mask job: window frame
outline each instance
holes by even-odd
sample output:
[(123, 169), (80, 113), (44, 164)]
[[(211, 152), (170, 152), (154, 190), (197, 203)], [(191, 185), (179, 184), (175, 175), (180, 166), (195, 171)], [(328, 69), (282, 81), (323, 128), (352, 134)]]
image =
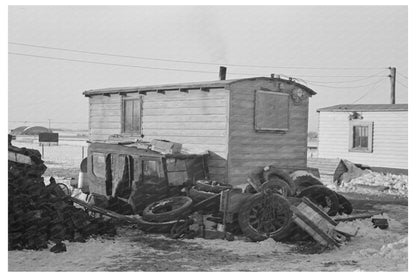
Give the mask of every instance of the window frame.
[[(121, 119), (121, 134), (137, 135), (141, 135), (142, 133), (142, 118), (143, 104), (143, 100), (142, 96), (137, 96), (139, 97), (123, 97), (121, 103), (121, 112), (122, 110)], [(129, 101), (138, 101), (138, 109), (139, 107), (138, 116), (139, 114), (138, 125), (139, 125), (138, 130), (126, 130), (126, 102), (128, 102)]]
[[(350, 120), (349, 135), (349, 152), (353, 152), (372, 153), (373, 151), (373, 135), (374, 125), (372, 121), (352, 120), (351, 122)], [(354, 147), (354, 127), (356, 127), (357, 126), (368, 127), (368, 144), (367, 148), (359, 147)]]
[[(98, 152), (94, 152), (92, 153), (91, 154), (91, 173), (92, 173), (94, 177), (104, 179), (106, 178), (106, 161), (107, 155), (106, 153)], [(103, 162), (104, 168), (104, 172), (97, 172), (96, 169), (97, 161), (98, 157), (102, 157), (104, 160), (104, 164)], [(103, 175), (99, 174), (102, 173), (103, 173)]]
[[(256, 90), (255, 93), (254, 114), (254, 130), (257, 132), (270, 132), (285, 133), (289, 131), (290, 127), (290, 95), (287, 93), (271, 91), (263, 90)], [(287, 97), (287, 128), (266, 128), (259, 126), (259, 122), (257, 120), (257, 109), (259, 109), (258, 104), (258, 96), (262, 94), (267, 94), (278, 95), (282, 96)]]

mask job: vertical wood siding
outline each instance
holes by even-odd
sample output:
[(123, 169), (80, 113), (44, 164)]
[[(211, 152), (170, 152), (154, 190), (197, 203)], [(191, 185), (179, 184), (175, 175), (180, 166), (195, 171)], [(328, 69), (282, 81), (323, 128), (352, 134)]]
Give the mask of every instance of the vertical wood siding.
[[(227, 165), (226, 161), (228, 148), (228, 91), (223, 89), (213, 89), (209, 91), (191, 90), (187, 93), (176, 91), (167, 91), (163, 94), (155, 92), (149, 92), (142, 97), (142, 133), (146, 142), (155, 139), (164, 139), (184, 144), (182, 149), (194, 153), (201, 153), (207, 150), (211, 151), (208, 163), (211, 178), (225, 182), (227, 178)], [(94, 96), (90, 98), (90, 139), (95, 140), (106, 140), (110, 134), (120, 134), (122, 117), (121, 102), (121, 96), (117, 95), (109, 96)], [(126, 97), (137, 97), (138, 93), (131, 93)]]
[(320, 112), (319, 119), (319, 147), (318, 145), (319, 158), (343, 158), (355, 163), (360, 163), (377, 167), (401, 168), (408, 169), (408, 161), (408, 115), (407, 111), (386, 111), (384, 112), (363, 112), (363, 121), (369, 121), (374, 122), (373, 129), (373, 152), (369, 153), (353, 152), (349, 152), (349, 138), (350, 140), (348, 113), (344, 112)]
[[(258, 80), (256, 81), (243, 81), (232, 84), (230, 90), (230, 129), (228, 169), (229, 182), (233, 185), (238, 185), (245, 182), (250, 171), (257, 166), (264, 166), (274, 164), (283, 167), (306, 167), (307, 147), (308, 103), (308, 98), (300, 104), (296, 106), (290, 96), (289, 105), (289, 129), (286, 133), (266, 132), (255, 132), (254, 127), (254, 122), (255, 90), (260, 89), (276, 90), (277, 85), (277, 81), (270, 81)], [(282, 92), (289, 92), (295, 87), (282, 82), (281, 86)]]

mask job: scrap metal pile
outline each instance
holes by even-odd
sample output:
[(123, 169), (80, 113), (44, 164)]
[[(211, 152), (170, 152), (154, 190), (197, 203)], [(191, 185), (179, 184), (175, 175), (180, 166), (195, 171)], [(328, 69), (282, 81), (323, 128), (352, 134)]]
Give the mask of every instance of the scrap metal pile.
[(179, 221), (171, 228), (171, 235), (175, 238), (189, 238), (197, 236), (208, 238), (220, 238), (233, 239), (233, 235), (243, 235), (253, 241), (259, 241), (271, 238), (281, 241), (290, 241), (308, 238), (313, 238), (324, 246), (339, 246), (341, 242), (345, 241), (356, 234), (356, 230), (346, 230), (329, 216), (352, 214), (353, 209), (351, 203), (344, 197), (326, 187), (313, 175), (305, 171), (296, 171), (290, 174), (271, 166), (258, 168), (250, 174), (249, 183), (244, 190), (234, 188), (230, 185), (208, 180), (199, 180), (189, 186), (185, 196), (177, 196), (157, 201), (144, 209), (142, 218), (150, 222), (172, 222)]
[(52, 242), (56, 244), (51, 249), (52, 252), (58, 252), (65, 251), (67, 247), (61, 242), (65, 240), (83, 242), (88, 236), (103, 234), (114, 235), (116, 231), (115, 226), (111, 222), (89, 216), (84, 210), (75, 207), (70, 199), (52, 178), (50, 185), (46, 186), (42, 177), (46, 167), (41, 158), (39, 151), (30, 149), (16, 147), (12, 145), (9, 138), (8, 187), (8, 250), (23, 249), (29, 249), (38, 250), (48, 248), (48, 243)]
[[(321, 245), (327, 247), (338, 246), (356, 235), (357, 231), (342, 225), (339, 219), (330, 216), (349, 215), (354, 211), (351, 203), (343, 196), (324, 186), (316, 176), (305, 170), (289, 171), (271, 166), (257, 168), (250, 173), (244, 187), (237, 188), (230, 185), (210, 180), (198, 180), (194, 182), (186, 182), (181, 186), (184, 190), (176, 189), (166, 198), (147, 205), (135, 212), (131, 209), (120, 215), (117, 203), (123, 203), (122, 208), (128, 203), (111, 195), (105, 205), (101, 207), (98, 195), (85, 195), (78, 188), (79, 199), (66, 194), (52, 178), (49, 185), (45, 186), (42, 176), (46, 168), (38, 151), (12, 146), (9, 139), (9, 249), (47, 249), (49, 241), (57, 244), (50, 250), (56, 252), (65, 251), (65, 245), (61, 242), (66, 240), (83, 242), (88, 236), (106, 234), (115, 235), (116, 229), (112, 221), (102, 218), (112, 218), (136, 225), (144, 232), (169, 233), (172, 239), (202, 237), (208, 239), (222, 239), (233, 240), (235, 236), (243, 236), (252, 241), (261, 241), (270, 238), (279, 241), (298, 241), (312, 238)], [(105, 216), (98, 219), (89, 215), (88, 210)], [(86, 204), (87, 199), (97, 200)], [(75, 208), (74, 203), (84, 208)], [(379, 225), (384, 223), (381, 217)]]

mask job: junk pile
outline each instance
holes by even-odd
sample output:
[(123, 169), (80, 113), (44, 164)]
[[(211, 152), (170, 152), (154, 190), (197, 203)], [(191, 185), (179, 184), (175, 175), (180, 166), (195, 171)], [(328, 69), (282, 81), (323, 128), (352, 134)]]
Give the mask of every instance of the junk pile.
[(408, 175), (399, 175), (372, 171), (369, 167), (355, 164), (347, 160), (341, 160), (334, 174), (334, 180), (338, 190), (348, 192), (353, 192), (371, 194), (379, 195), (383, 194), (387, 194), (405, 196), (408, 194)]
[(48, 248), (48, 242), (56, 243), (49, 251), (56, 252), (66, 251), (66, 246), (61, 242), (65, 240), (83, 242), (91, 235), (100, 235), (105, 234), (116, 235), (115, 225), (107, 220), (92, 217), (82, 209), (76, 208), (71, 200), (51, 177), (50, 185), (45, 186), (42, 176), (46, 169), (39, 151), (30, 149), (16, 147), (12, 145), (9, 136), (8, 155), (8, 232), (9, 237), (8, 244), (8, 250), (32, 249), (37, 250)]
[(198, 180), (187, 189), (186, 196), (176, 196), (158, 201), (145, 208), (142, 218), (150, 222), (173, 222), (178, 219), (183, 221), (174, 225), (171, 230), (171, 238), (191, 238), (197, 236), (209, 239), (221, 238), (230, 240), (234, 239), (234, 235), (243, 235), (251, 241), (260, 241), (272, 238), (279, 241), (296, 241), (306, 237), (313, 238), (319, 243), (326, 247), (338, 246), (356, 235), (356, 230), (347, 230), (338, 224), (340, 220), (336, 221), (329, 216), (350, 215), (353, 211), (352, 205), (346, 198), (326, 187), (312, 174), (306, 171), (296, 171), (290, 174), (280, 169), (270, 166), (255, 169), (249, 176), (248, 183), (244, 189), (234, 188), (230, 185), (210, 180)]
[(342, 195), (324, 186), (318, 178), (306, 170), (295, 171), (290, 174), (272, 166), (255, 169), (249, 176), (248, 183), (244, 189), (234, 188), (230, 185), (208, 180), (198, 180), (187, 189), (187, 196), (179, 196), (161, 200), (150, 205), (143, 211), (143, 219), (156, 222), (183, 220), (180, 225), (175, 224), (171, 231), (171, 238), (192, 238), (196, 236), (208, 239), (220, 238), (229, 240), (233, 240), (235, 236), (243, 235), (251, 241), (263, 241), (271, 238), (277, 241), (295, 242), (313, 239), (324, 249), (338, 247), (350, 240), (357, 235), (358, 229), (343, 222), (367, 218), (373, 222), (375, 228), (383, 229), (388, 228), (387, 219), (382, 215), (366, 213), (362, 214), (353, 214), (352, 204)]

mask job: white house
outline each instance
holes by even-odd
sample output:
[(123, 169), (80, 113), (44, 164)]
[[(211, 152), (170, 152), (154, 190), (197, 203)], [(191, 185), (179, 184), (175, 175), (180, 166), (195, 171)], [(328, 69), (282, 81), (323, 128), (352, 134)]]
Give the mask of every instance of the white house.
[(368, 165), (374, 167), (379, 167), (401, 169), (408, 169), (408, 104), (349, 104), (345, 105), (338, 105), (319, 109), (319, 137), (318, 152), (319, 158), (331, 159), (340, 158), (350, 160), (351, 162)]

